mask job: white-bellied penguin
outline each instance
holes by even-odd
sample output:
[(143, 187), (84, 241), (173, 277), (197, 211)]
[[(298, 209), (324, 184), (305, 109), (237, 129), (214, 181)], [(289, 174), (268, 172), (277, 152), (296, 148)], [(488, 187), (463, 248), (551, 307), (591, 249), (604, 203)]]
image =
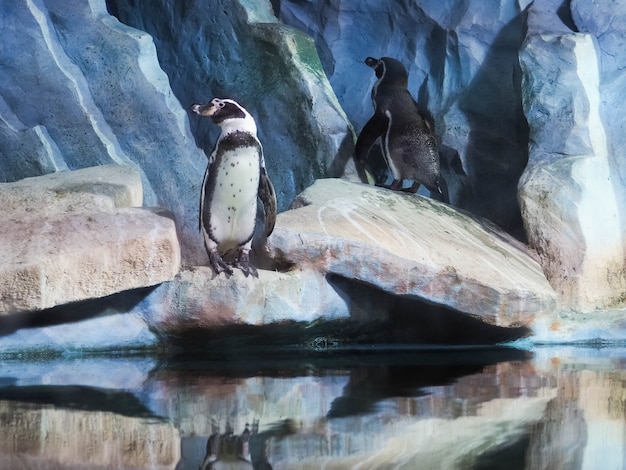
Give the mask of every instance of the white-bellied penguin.
[(394, 179), (389, 188), (401, 191), (403, 180), (413, 180), (413, 184), (409, 191), (416, 192), (421, 184), (427, 187), (434, 198), (448, 202), (445, 184), (441, 178), (438, 145), (432, 120), (417, 104), (408, 90), (408, 74), (402, 63), (395, 59), (387, 57), (376, 59), (369, 56), (364, 62), (374, 70), (378, 79), (374, 84), (371, 94), (374, 110), (374, 114), (365, 125), (358, 137), (355, 150), (357, 164), (365, 165), (370, 149), (380, 136), (382, 153)]
[(262, 146), (257, 137), (257, 128), (254, 119), (243, 107), (233, 100), (215, 98), (208, 103), (192, 105), (192, 110), (202, 116), (209, 116), (222, 130), (210, 158), (201, 189), (200, 212), (200, 227), (211, 265), (218, 275), (221, 271), (232, 275), (232, 268), (223, 258), (223, 254), (237, 249), (232, 265), (242, 270), (246, 277), (251, 274), (258, 278), (257, 269), (250, 263), (249, 254), (255, 230), (257, 210), (257, 196), (261, 199), (265, 213), (265, 233), (268, 237), (272, 232), (275, 224), (277, 207), (274, 188), (266, 172)]

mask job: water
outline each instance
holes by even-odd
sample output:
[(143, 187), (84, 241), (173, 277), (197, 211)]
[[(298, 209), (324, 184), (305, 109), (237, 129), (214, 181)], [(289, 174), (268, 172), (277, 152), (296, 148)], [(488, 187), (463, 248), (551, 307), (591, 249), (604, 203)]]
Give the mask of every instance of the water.
[[(2, 361), (0, 368), (0, 469), (199, 469), (205, 460), (206, 468), (272, 469), (618, 469), (625, 468), (626, 349), (554, 347), (525, 351), (512, 348), (437, 350), (324, 351), (315, 353), (257, 351), (246, 355), (211, 354), (184, 358), (82, 358), (35, 361)], [(211, 435), (215, 456), (205, 459), (207, 443)], [(207, 460), (220, 459), (212, 468)]]

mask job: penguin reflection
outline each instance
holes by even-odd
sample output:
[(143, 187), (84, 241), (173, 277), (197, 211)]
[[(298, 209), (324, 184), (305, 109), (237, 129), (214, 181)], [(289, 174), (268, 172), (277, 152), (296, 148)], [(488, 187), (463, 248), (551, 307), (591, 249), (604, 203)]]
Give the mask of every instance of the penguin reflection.
[(267, 453), (268, 440), (273, 437), (281, 437), (293, 433), (293, 425), (288, 421), (278, 424), (266, 431), (258, 433), (259, 420), (254, 420), (251, 431), (247, 423), (241, 435), (234, 434), (230, 423), (226, 423), (225, 433), (220, 433), (216, 423), (212, 423), (212, 433), (207, 442), (205, 458), (199, 470), (273, 470), (268, 460)]
[(235, 435), (228, 422), (226, 428), (226, 432), (221, 434), (213, 426), (213, 432), (208, 439), (206, 449), (206, 454), (200, 470), (252, 470), (253, 468), (249, 447), (250, 431), (247, 425), (245, 429), (241, 435)]

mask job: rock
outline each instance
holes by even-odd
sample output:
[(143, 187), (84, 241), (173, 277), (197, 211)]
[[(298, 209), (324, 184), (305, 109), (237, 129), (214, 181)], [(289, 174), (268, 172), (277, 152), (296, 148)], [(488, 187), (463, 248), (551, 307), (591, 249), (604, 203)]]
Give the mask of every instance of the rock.
[(206, 257), (197, 228), (198, 195), (207, 158), (196, 145), (185, 112), (173, 94), (166, 75), (159, 66), (154, 45), (149, 35), (123, 25), (107, 12), (104, 0), (90, 2), (46, 0), (38, 3), (11, 2), (0, 5), (0, 22), (5, 40), (0, 51), (0, 62), (11, 65), (0, 72), (0, 177), (9, 182), (58, 170), (77, 169), (106, 164), (133, 164), (141, 170), (145, 205), (152, 206), (161, 205), (171, 210), (177, 222), (184, 259), (193, 264)]
[(71, 213), (105, 212), (128, 207), (141, 207), (143, 202), (141, 177), (137, 169), (124, 165), (104, 165), (73, 171), (56, 172), (43, 177), (26, 178), (10, 184), (0, 184), (0, 191), (2, 195), (3, 209), (15, 219), (27, 217), (32, 213), (39, 217), (53, 216)]
[(420, 104), (434, 114), (436, 132), (444, 145), (458, 151), (446, 152), (442, 162), (442, 169), (449, 185), (453, 205), (470, 210), (523, 237), (516, 192), (516, 185), (527, 161), (528, 132), (521, 105), (520, 72), (517, 52), (524, 38), (524, 8), (528, 2), (467, 0), (458, 5), (438, 0), (382, 2), (371, 0), (360, 1), (357, 6), (351, 1), (326, 1), (308, 2), (292, 0), (277, 1), (281, 20), (306, 32), (314, 38), (325, 70), (341, 104), (356, 130), (360, 131), (372, 112), (370, 91), (376, 77), (364, 63), (366, 56), (391, 56), (403, 62), (409, 73), (409, 89)]
[(623, 137), (621, 131), (623, 120), (620, 101), (613, 99), (615, 81), (624, 80), (625, 74), (599, 67), (605, 55), (595, 35), (570, 32), (547, 34), (543, 23), (533, 24), (529, 15), (529, 32), (519, 57), (523, 72), (523, 101), (531, 135), (529, 163), (519, 183), (520, 204), (529, 242), (539, 254), (545, 274), (558, 295), (561, 307), (581, 312), (624, 306), (626, 286), (626, 233), (623, 229), (626, 213), (622, 203), (626, 195), (626, 186), (621, 182)]
[(102, 354), (108, 356), (140, 353), (149, 354), (158, 352), (160, 341), (156, 333), (149, 330), (141, 315), (135, 311), (135, 306), (148, 294), (142, 289), (101, 298), (64, 305), (37, 312), (19, 313), (3, 318), (0, 328), (2, 335), (0, 342), (3, 357), (65, 357), (78, 354)]
[(151, 328), (164, 334), (172, 335), (196, 329), (219, 331), (220, 328), (245, 325), (250, 326), (261, 326), (275, 324), (286, 321), (299, 322), (312, 322), (322, 318), (329, 320), (349, 317), (348, 305), (326, 280), (323, 274), (310, 270), (295, 270), (285, 273), (259, 269), (259, 278), (246, 277), (237, 270), (230, 278), (223, 275), (217, 276), (209, 266), (199, 266), (182, 272), (172, 281), (158, 287), (139, 307), (146, 322)]
[(546, 280), (537, 261), (516, 241), (490, 224), (425, 197), (401, 194), (366, 185), (352, 183), (337, 179), (318, 180), (295, 201), (298, 208), (279, 214), (275, 231), (268, 240), (269, 253), (281, 263), (292, 263), (303, 269), (312, 269), (358, 281), (399, 296), (413, 296), (475, 316), (490, 324), (501, 326), (529, 325), (535, 317), (551, 313), (555, 307), (555, 295)]
[(142, 209), (134, 206), (142, 204), (140, 174), (131, 167), (112, 165), (25, 179), (14, 183), (0, 184), (0, 196), (6, 211), (0, 233), (0, 314), (46, 309), (61, 304), (109, 295), (125, 290), (154, 285), (173, 278), (180, 268), (180, 251), (175, 225), (169, 213), (159, 209)]

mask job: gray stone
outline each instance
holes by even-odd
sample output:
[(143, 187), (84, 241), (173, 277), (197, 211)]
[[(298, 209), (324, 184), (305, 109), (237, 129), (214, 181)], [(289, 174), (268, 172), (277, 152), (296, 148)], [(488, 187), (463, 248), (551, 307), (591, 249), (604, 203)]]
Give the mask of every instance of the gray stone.
[(555, 295), (545, 278), (537, 261), (516, 241), (490, 224), (419, 195), (405, 195), (366, 185), (352, 183), (337, 179), (318, 180), (295, 201), (299, 208), (279, 214), (275, 231), (268, 240), (268, 248), (271, 255), (282, 263), (292, 263), (303, 269), (313, 269), (365, 283), (395, 295), (410, 295), (475, 316), (488, 323), (500, 326), (528, 325), (535, 317), (552, 313), (555, 307)]
[[(23, 328), (18, 313), (9, 325), (14, 325), (14, 329), (8, 329), (4, 324), (0, 343), (3, 357), (49, 357), (88, 354), (131, 354), (137, 352), (156, 352), (160, 344), (158, 336), (148, 328), (141, 315), (128, 307), (102, 300), (93, 302), (80, 309), (74, 304), (40, 313), (43, 315), (49, 313), (44, 321), (39, 316), (40, 327)], [(123, 379), (107, 378), (99, 376), (96, 382), (86, 384), (103, 387), (113, 385), (122, 386)], [(83, 377), (88, 381), (94, 378), (85, 373)], [(44, 379), (48, 378), (45, 374), (37, 376)], [(128, 379), (132, 378), (122, 375)]]
[(173, 278), (180, 268), (180, 250), (175, 225), (170, 215), (164, 211), (129, 207), (141, 205), (141, 182), (138, 172), (130, 167), (114, 166), (102, 166), (94, 168), (30, 178), (13, 183), (0, 184), (0, 199), (4, 204), (5, 213), (0, 231), (0, 313), (4, 314), (45, 309), (75, 301), (107, 296), (121, 291), (154, 285)]
[(284, 321), (307, 322), (348, 318), (350, 314), (347, 302), (326, 280), (323, 274), (313, 270), (294, 270), (284, 273), (259, 269), (259, 278), (246, 277), (237, 269), (230, 278), (223, 274), (217, 277), (210, 267), (200, 266), (181, 271), (174, 280), (158, 287), (139, 307), (146, 322), (151, 328), (164, 334), (176, 334), (201, 328), (218, 331), (224, 327), (241, 325), (258, 326), (277, 324)]

